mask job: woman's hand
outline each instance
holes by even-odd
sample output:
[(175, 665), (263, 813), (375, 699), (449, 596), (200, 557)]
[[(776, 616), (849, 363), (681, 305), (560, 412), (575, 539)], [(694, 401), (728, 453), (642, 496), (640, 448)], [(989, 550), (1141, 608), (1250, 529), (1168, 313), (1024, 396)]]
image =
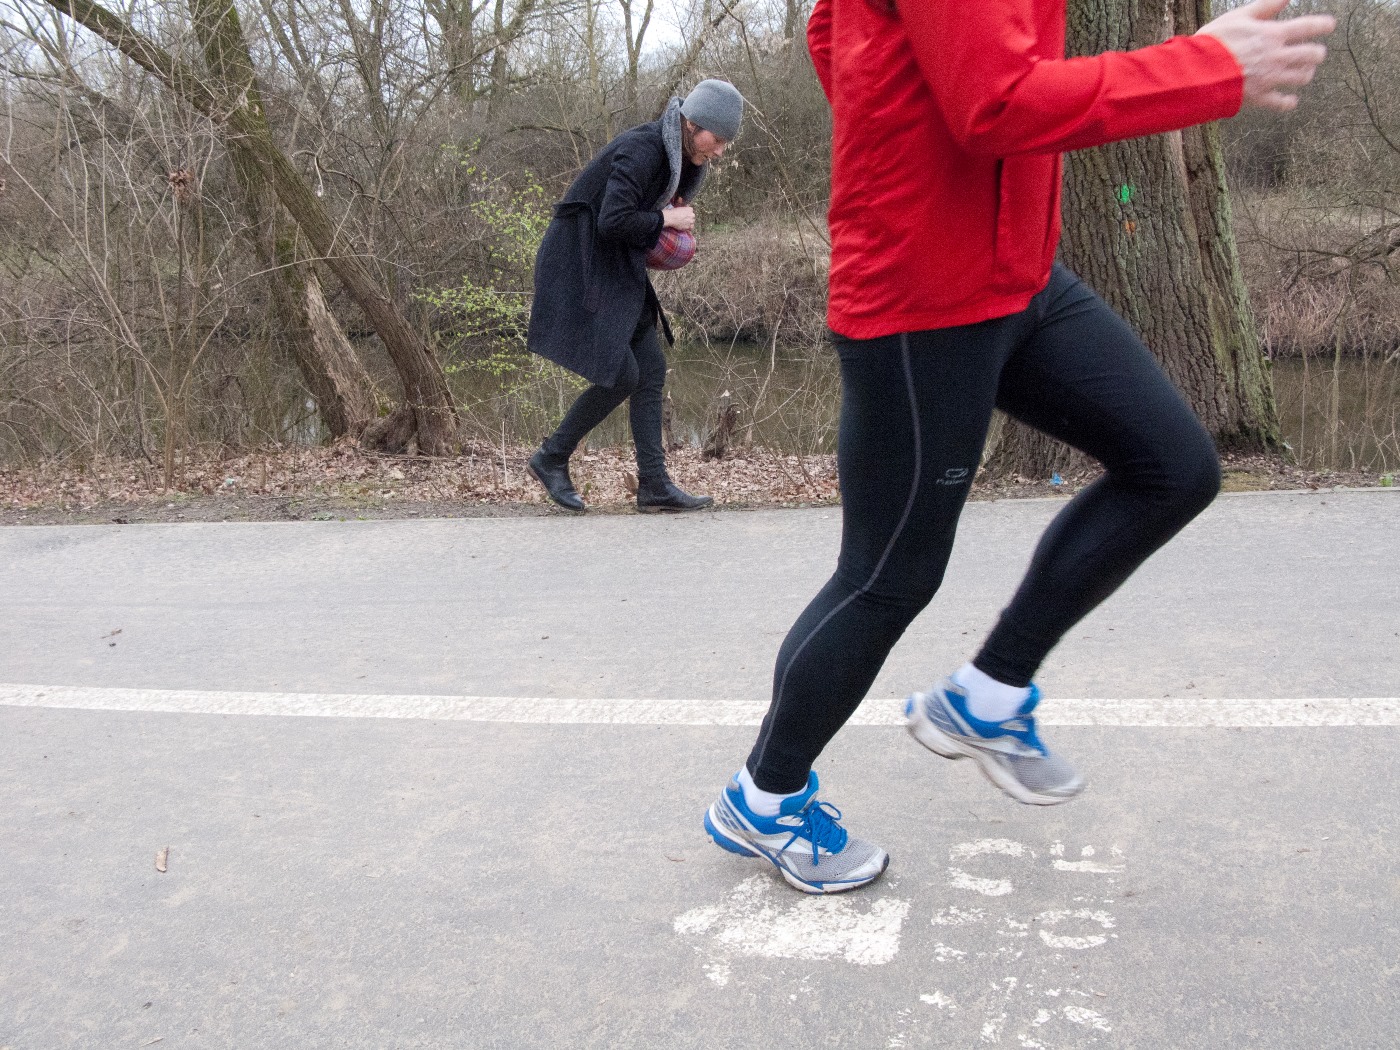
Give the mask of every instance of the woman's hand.
[(692, 231), (695, 224), (695, 213), (693, 208), (688, 206), (668, 207), (662, 211), (664, 228), (671, 228), (686, 232)]
[(1306, 16), (1277, 21), (1276, 17), (1287, 5), (1290, 0), (1254, 0), (1211, 21), (1197, 32), (1216, 37), (1232, 54), (1244, 71), (1244, 104), (1284, 112), (1295, 109), (1298, 97), (1279, 89), (1304, 85), (1311, 81), (1317, 68), (1326, 57), (1326, 46), (1313, 42), (1314, 38), (1327, 35), (1335, 29), (1335, 19), (1329, 15)]

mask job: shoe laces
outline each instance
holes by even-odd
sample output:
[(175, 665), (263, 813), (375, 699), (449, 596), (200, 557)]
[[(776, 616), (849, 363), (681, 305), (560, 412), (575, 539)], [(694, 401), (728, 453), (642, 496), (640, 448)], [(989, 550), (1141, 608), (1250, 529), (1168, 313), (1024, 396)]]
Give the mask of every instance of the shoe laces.
[(1036, 721), (1033, 715), (1028, 714), (1015, 716), (1000, 724), (1005, 733), (1020, 741), (1027, 746), (1032, 748), (1043, 757), (1049, 757), (1048, 749), (1039, 738), (1036, 725)]
[(845, 847), (848, 837), (846, 830), (840, 826), (841, 812), (829, 803), (814, 800), (805, 807), (800, 815), (803, 821), (801, 828), (789, 840), (788, 845), (800, 837), (811, 842), (813, 866), (819, 866), (821, 848), (825, 848), (830, 854), (838, 853)]
[[(985, 722), (973, 716), (967, 708), (966, 693), (959, 689), (956, 695), (962, 698), (963, 704), (958, 713), (964, 718), (979, 732), (986, 736), (1003, 735), (1009, 736), (1038, 753), (1042, 757), (1049, 757), (1048, 749), (1039, 738), (1035, 716), (1026, 707), (1033, 709), (1035, 705), (1029, 701), (1022, 711), (999, 723)], [(930, 718), (940, 700), (936, 691), (925, 695), (925, 710)], [(951, 706), (951, 702), (946, 695), (952, 693), (953, 689), (944, 689), (945, 697), (942, 702)], [(1038, 701), (1038, 688), (1032, 685), (1032, 694), (1030, 700)]]

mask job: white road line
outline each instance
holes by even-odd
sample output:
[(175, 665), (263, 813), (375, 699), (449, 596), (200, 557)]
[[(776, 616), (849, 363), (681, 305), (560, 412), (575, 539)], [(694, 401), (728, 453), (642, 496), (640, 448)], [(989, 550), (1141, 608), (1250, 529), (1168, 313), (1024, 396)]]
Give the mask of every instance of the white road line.
[[(764, 701), (734, 701), (587, 699), (421, 695), (377, 695), (159, 690), (0, 684), (0, 706), (195, 714), (423, 719), (544, 724), (600, 724), (704, 726), (758, 726), (768, 706)], [(1049, 699), (1040, 718), (1044, 725), (1172, 728), (1400, 726), (1400, 698), (1237, 699)], [(869, 726), (902, 726), (902, 700), (868, 699), (857, 711), (850, 724)]]

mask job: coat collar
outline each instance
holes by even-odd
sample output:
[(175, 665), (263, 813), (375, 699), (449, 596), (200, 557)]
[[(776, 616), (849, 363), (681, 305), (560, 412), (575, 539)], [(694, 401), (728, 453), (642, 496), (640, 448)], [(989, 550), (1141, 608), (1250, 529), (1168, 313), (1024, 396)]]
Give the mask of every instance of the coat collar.
[(656, 204), (659, 210), (670, 204), (679, 190), (684, 189), (684, 196), (687, 204), (692, 203), (704, 182), (708, 165), (700, 165), (686, 187), (679, 186), (683, 168), (681, 122), (681, 100), (673, 96), (659, 122), (670, 171), (666, 191)]

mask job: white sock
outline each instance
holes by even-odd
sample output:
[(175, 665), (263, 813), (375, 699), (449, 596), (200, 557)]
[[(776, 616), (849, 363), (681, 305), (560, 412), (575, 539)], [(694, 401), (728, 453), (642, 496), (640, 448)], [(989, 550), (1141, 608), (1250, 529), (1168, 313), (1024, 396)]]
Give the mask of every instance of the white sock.
[(1014, 687), (998, 681), (987, 675), (971, 663), (967, 663), (952, 675), (953, 680), (965, 690), (968, 699), (967, 706), (970, 714), (980, 720), (997, 723), (1003, 722), (1015, 715), (1030, 695), (1029, 687)]
[(741, 768), (738, 778), (746, 804), (751, 811), (760, 816), (775, 817), (779, 815), (782, 803), (787, 799), (801, 793), (780, 794), (763, 791), (754, 782), (746, 766)]

